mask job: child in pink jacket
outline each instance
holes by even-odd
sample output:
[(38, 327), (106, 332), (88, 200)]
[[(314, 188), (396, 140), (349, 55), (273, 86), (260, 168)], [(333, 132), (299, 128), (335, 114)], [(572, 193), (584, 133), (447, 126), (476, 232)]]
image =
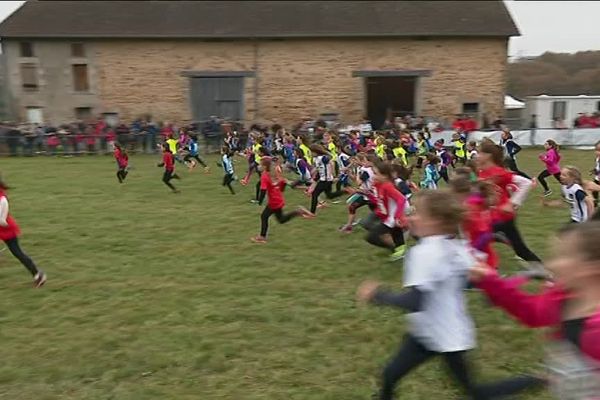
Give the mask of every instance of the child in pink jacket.
[(527, 281), (522, 277), (507, 279), (500, 278), (495, 270), (486, 265), (477, 266), (470, 271), (471, 279), (483, 290), (494, 304), (502, 308), (526, 326), (534, 328), (551, 327), (546, 363), (548, 370), (546, 379), (557, 398), (564, 399), (600, 399), (600, 248), (597, 244), (600, 240), (600, 222), (594, 221), (581, 224), (571, 224), (562, 229), (553, 247), (556, 254), (546, 266), (554, 275), (555, 283), (546, 287), (540, 294), (530, 294), (518, 288)]
[(559, 163), (561, 158), (559, 151), (559, 147), (554, 140), (549, 139), (545, 142), (544, 146), (546, 150), (546, 153), (540, 155), (539, 158), (547, 167), (539, 174), (538, 179), (544, 190), (544, 196), (547, 197), (552, 194), (545, 179), (550, 176), (554, 176), (556, 180), (560, 183), (560, 176), (561, 168)]

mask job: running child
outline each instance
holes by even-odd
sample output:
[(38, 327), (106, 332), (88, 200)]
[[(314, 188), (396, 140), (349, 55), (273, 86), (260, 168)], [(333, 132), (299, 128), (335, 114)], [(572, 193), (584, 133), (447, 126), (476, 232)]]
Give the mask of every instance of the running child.
[(525, 199), (532, 185), (531, 181), (507, 170), (503, 167), (504, 156), (502, 147), (495, 144), (491, 141), (485, 140), (481, 142), (479, 154), (476, 161), (478, 169), (478, 179), (494, 184), (498, 194), (497, 204), (492, 211), (492, 221), (494, 225), (494, 233), (505, 236), (515, 252), (519, 257), (530, 263), (531, 266), (539, 270), (541, 266), (541, 259), (527, 247), (516, 225), (516, 211)]
[(448, 169), (452, 162), (452, 157), (444, 145), (444, 139), (440, 139), (435, 142), (435, 146), (436, 154), (440, 161), (439, 166), (439, 176), (447, 183), (449, 182), (449, 178)]
[(313, 179), (317, 182), (311, 194), (311, 204), (310, 213), (315, 214), (319, 201), (319, 196), (324, 192), (329, 200), (342, 196), (345, 192), (341, 191), (332, 192), (333, 182), (334, 178), (333, 173), (333, 167), (331, 157), (327, 151), (321, 145), (313, 144), (310, 148), (313, 155), (314, 170), (313, 175)]
[(477, 157), (478, 153), (477, 148), (477, 144), (475, 141), (471, 141), (469, 142), (468, 142), (466, 147), (467, 153), (467, 161), (474, 161)]
[(440, 159), (436, 155), (429, 153), (426, 157), (426, 162), (424, 171), (424, 175), (423, 179), (420, 184), (421, 188), (430, 189), (437, 189), (437, 183), (440, 178), (438, 171), (438, 166)]
[(406, 224), (404, 211), (407, 204), (406, 198), (396, 189), (393, 182), (394, 178), (392, 168), (390, 164), (379, 161), (374, 165), (374, 193), (369, 200), (375, 204), (375, 213), (379, 220), (377, 224), (371, 229), (370, 229), (366, 239), (368, 243), (380, 247), (386, 248), (392, 253), (389, 260), (396, 261), (401, 259), (405, 256), (406, 248), (404, 237), (404, 228)]
[(559, 164), (561, 157), (559, 153), (559, 148), (557, 144), (554, 140), (549, 139), (545, 142), (544, 147), (546, 150), (545, 154), (540, 154), (539, 159), (545, 164), (546, 168), (538, 175), (538, 179), (544, 190), (544, 196), (548, 198), (552, 193), (545, 179), (550, 176), (553, 176), (560, 184), (560, 175), (561, 169)]
[(474, 249), (486, 255), (485, 262), (496, 270), (499, 265), (499, 257), (492, 245), (494, 241), (491, 209), (496, 205), (498, 195), (493, 185), (484, 181), (473, 181), (471, 168), (461, 167), (455, 171), (450, 181), (450, 188), (464, 208), (465, 212), (464, 218), (461, 227), (462, 231), (469, 243)]
[(260, 134), (256, 133), (251, 135), (252, 140), (253, 138), (253, 142), (246, 151), (247, 156), (248, 160), (248, 171), (244, 178), (239, 182), (245, 187), (249, 182), (251, 175), (256, 172), (260, 180), (260, 176), (259, 167), (261, 159), (261, 149), (263, 149), (263, 138), (258, 135)]
[(9, 204), (6, 192), (9, 188), (0, 178), (0, 238), (5, 244), (13, 256), (19, 260), (26, 269), (30, 272), (33, 277), (33, 287), (38, 288), (43, 286), (47, 279), (46, 274), (36, 266), (32, 259), (26, 254), (21, 249), (18, 238), (20, 234), (20, 229), (17, 223), (10, 214), (9, 209)]
[(336, 191), (340, 191), (344, 188), (350, 186), (351, 166), (351, 156), (349, 155), (350, 151), (350, 147), (342, 147), (338, 145), (336, 153), (337, 153), (337, 161), (336, 165), (339, 167), (339, 171), (336, 186)]
[(598, 245), (600, 239), (600, 222), (594, 221), (580, 224), (568, 224), (561, 231), (550, 247), (554, 250), (554, 256), (545, 264), (553, 276), (554, 283), (545, 287), (540, 293), (533, 294), (520, 288), (528, 281), (526, 277), (501, 278), (496, 271), (483, 264), (471, 269), (470, 276), (485, 293), (492, 303), (503, 309), (521, 323), (531, 328), (550, 327), (553, 333), (546, 335), (548, 341), (546, 363), (549, 376), (547, 380), (558, 399), (594, 399), (600, 392), (600, 381), (597, 376), (600, 369), (600, 249)]
[(408, 166), (407, 152), (402, 143), (402, 141), (398, 140), (394, 142), (394, 146), (392, 151), (394, 158), (400, 161), (402, 165), (407, 166)]
[(173, 155), (174, 159), (180, 162), (182, 162), (182, 160), (178, 157), (179, 147), (179, 141), (176, 139), (171, 135), (164, 141), (167, 145), (169, 150)]
[(464, 165), (466, 164), (466, 158), (465, 143), (461, 135), (455, 132), (452, 136), (452, 141), (455, 159)]
[(516, 156), (522, 149), (514, 140), (512, 135), (509, 130), (506, 129), (502, 131), (500, 144), (504, 150), (504, 162), (506, 167), (510, 170), (528, 179), (531, 179), (527, 174), (519, 170), (517, 165)]
[(128, 167), (128, 154), (118, 143), (114, 143), (114, 156), (117, 163), (118, 169), (116, 175), (118, 179), (119, 183), (123, 183), (128, 173), (127, 169)]
[(357, 210), (363, 206), (368, 205), (370, 209), (374, 209), (374, 203), (371, 203), (369, 199), (374, 197), (373, 188), (374, 181), (373, 162), (374, 160), (369, 159), (364, 153), (359, 153), (356, 157), (356, 163), (359, 167), (356, 176), (356, 181), (359, 182), (359, 189), (346, 188), (346, 192), (351, 194), (346, 203), (348, 204), (348, 219), (346, 224), (339, 228), (339, 232), (352, 233), (357, 211)]
[(306, 217), (314, 217), (314, 215), (304, 208), (300, 206), (297, 210), (287, 214), (283, 212), (285, 201), (282, 192), (285, 188), (286, 184), (285, 180), (275, 176), (275, 180), (272, 176), (273, 170), (273, 162), (270, 157), (266, 157), (261, 160), (261, 165), (263, 172), (261, 176), (260, 193), (260, 202), (262, 203), (266, 195), (268, 198), (267, 205), (261, 215), (261, 230), (259, 235), (250, 239), (255, 243), (267, 243), (268, 221), (271, 215), (275, 215), (279, 223), (283, 224), (298, 216), (302, 215)]
[(162, 144), (161, 146), (163, 151), (162, 162), (157, 165), (159, 167), (163, 167), (165, 168), (162, 180), (164, 184), (168, 186), (172, 191), (174, 193), (179, 193), (179, 191), (169, 182), (173, 179), (181, 179), (175, 172), (174, 155), (169, 148), (168, 144)]
[(221, 148), (222, 160), (221, 164), (224, 170), (224, 174), (222, 186), (227, 186), (231, 194), (234, 196), (235, 192), (231, 184), (235, 179), (235, 175), (233, 163), (233, 156), (234, 152), (226, 145)]
[(420, 238), (418, 244), (411, 248), (405, 261), (404, 272), (404, 291), (396, 293), (381, 289), (379, 282), (364, 281), (357, 290), (358, 301), (397, 307), (407, 311), (408, 331), (398, 352), (383, 371), (381, 388), (377, 399), (382, 400), (393, 400), (396, 384), (412, 370), (433, 357), (442, 357), (453, 377), (470, 397), (476, 399), (488, 398), (483, 389), (474, 385), (472, 371), (465, 355), (476, 346), (475, 326), (467, 309), (464, 289), (467, 283), (468, 271), (477, 263), (462, 240), (456, 239), (459, 225), (462, 221), (462, 207), (450, 193), (444, 190), (436, 191), (426, 190), (415, 196), (415, 207), (408, 219), (411, 233)]
[[(569, 206), (571, 210), (571, 223), (582, 223), (587, 221), (593, 214), (594, 208), (593, 201), (586, 191), (584, 185), (580, 171), (575, 167), (571, 166), (567, 166), (562, 168), (560, 177), (562, 185), (561, 188), (563, 199)], [(544, 201), (544, 206), (559, 206), (563, 204), (560, 200), (556, 203), (549, 203)]]
[(209, 167), (207, 165), (199, 156), (199, 150), (198, 139), (197, 135), (190, 135), (190, 140), (189, 138), (187, 149), (188, 147), (188, 152), (184, 159), (184, 163), (190, 163), (190, 170), (196, 167), (197, 164), (201, 164), (204, 168), (204, 171), (207, 172), (209, 171)]

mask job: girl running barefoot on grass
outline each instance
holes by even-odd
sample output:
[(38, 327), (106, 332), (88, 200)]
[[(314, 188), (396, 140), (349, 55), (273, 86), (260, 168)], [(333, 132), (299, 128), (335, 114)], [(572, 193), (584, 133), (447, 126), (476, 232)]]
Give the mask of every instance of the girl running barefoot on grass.
[(17, 258), (30, 273), (33, 277), (33, 285), (37, 288), (43, 286), (46, 281), (46, 274), (38, 268), (29, 256), (22, 251), (18, 239), (20, 232), (19, 226), (9, 213), (9, 204), (6, 192), (9, 188), (0, 178), (0, 240), (4, 241), (7, 247), (13, 256)]
[(119, 183), (123, 183), (128, 173), (127, 169), (128, 165), (128, 155), (126, 151), (120, 146), (117, 142), (114, 146), (115, 147), (114, 152), (114, 156), (118, 167), (117, 176)]
[(519, 288), (528, 281), (523, 277), (504, 279), (498, 276), (497, 272), (486, 265), (481, 264), (471, 270), (470, 277), (495, 305), (503, 309), (521, 323), (532, 328), (548, 327), (552, 329), (551, 335), (547, 336), (549, 343), (546, 359), (547, 370), (549, 374), (547, 381), (556, 397), (562, 399), (596, 399), (600, 391), (600, 248), (600, 222), (595, 221), (579, 224), (569, 224), (564, 227), (551, 247), (555, 254), (545, 265), (553, 275), (555, 284), (546, 286), (539, 294), (532, 294)]
[(283, 224), (298, 216), (302, 215), (308, 217), (314, 217), (314, 215), (304, 208), (300, 206), (297, 210), (287, 214), (283, 212), (285, 201), (282, 192), (287, 184), (285, 180), (280, 177), (278, 178), (274, 172), (274, 164), (270, 157), (264, 157), (261, 161), (262, 172), (260, 190), (260, 203), (264, 200), (265, 194), (268, 198), (267, 205), (261, 215), (261, 230), (259, 235), (250, 239), (255, 243), (267, 243), (268, 221), (271, 215), (274, 215), (280, 224)]
[(381, 400), (393, 400), (396, 384), (411, 371), (431, 358), (442, 357), (453, 377), (472, 399), (489, 399), (497, 395), (513, 393), (521, 389), (515, 381), (510, 387), (476, 386), (472, 378), (472, 369), (467, 360), (467, 352), (476, 347), (476, 342), (474, 325), (466, 307), (465, 288), (469, 271), (476, 263), (466, 244), (457, 238), (459, 225), (462, 219), (462, 207), (451, 193), (444, 190), (424, 190), (415, 195), (414, 209), (408, 220), (411, 233), (421, 239), (408, 253), (404, 268), (404, 291), (396, 293), (381, 289), (379, 283), (367, 281), (358, 287), (357, 297), (360, 302), (399, 307), (407, 311), (408, 331), (399, 351), (383, 371), (381, 389), (377, 398)]
[(544, 190), (544, 196), (547, 197), (553, 193), (549, 188), (545, 178), (552, 176), (560, 183), (560, 175), (561, 169), (559, 163), (561, 158), (559, 152), (559, 148), (557, 144), (554, 140), (547, 140), (544, 145), (546, 152), (540, 155), (539, 159), (545, 164), (546, 168), (539, 174), (538, 179)]
[(168, 186), (172, 191), (174, 193), (179, 193), (179, 191), (170, 183), (171, 179), (181, 179), (175, 172), (174, 157), (167, 144), (162, 144), (161, 146), (163, 154), (162, 158), (162, 162), (158, 164), (158, 167), (164, 167), (165, 169), (162, 180), (164, 184)]

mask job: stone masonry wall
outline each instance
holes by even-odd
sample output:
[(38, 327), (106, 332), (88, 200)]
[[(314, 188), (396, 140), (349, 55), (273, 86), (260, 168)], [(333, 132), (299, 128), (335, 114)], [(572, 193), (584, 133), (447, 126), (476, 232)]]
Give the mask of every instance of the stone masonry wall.
[(344, 122), (354, 122), (361, 118), (366, 111), (364, 78), (351, 76), (353, 71), (366, 70), (433, 70), (432, 76), (421, 79), (420, 98), (421, 114), (448, 118), (461, 111), (462, 102), (481, 102), (484, 111), (494, 116), (502, 114), (507, 53), (507, 40), (500, 38), (450, 38), (425, 40), (405, 39), (276, 40), (255, 42), (249, 41), (120, 41), (99, 41), (94, 44), (98, 91), (104, 111), (117, 111), (125, 118), (132, 118), (147, 112), (162, 120), (189, 120), (191, 116), (188, 94), (189, 86), (188, 78), (181, 76), (183, 70), (222, 71), (255, 71), (257, 78), (245, 78), (244, 89), (245, 121), (250, 122), (257, 120), (291, 125), (306, 115), (314, 116), (322, 112), (337, 111)]

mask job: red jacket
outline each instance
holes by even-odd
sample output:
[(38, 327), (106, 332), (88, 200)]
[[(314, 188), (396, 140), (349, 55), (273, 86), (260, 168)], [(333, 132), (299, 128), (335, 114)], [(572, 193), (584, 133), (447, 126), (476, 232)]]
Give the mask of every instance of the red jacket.
[(468, 132), (472, 132), (476, 130), (477, 130), (478, 126), (477, 121), (471, 118), (469, 118), (463, 121), (463, 123), (464, 131)]
[[(532, 328), (545, 327), (554, 327), (555, 329), (550, 338), (555, 339), (564, 339), (560, 327), (562, 320), (562, 307), (565, 301), (569, 298), (569, 294), (563, 289), (558, 286), (548, 288), (540, 294), (529, 294), (522, 291), (518, 288), (528, 280), (522, 277), (503, 279), (493, 273), (484, 279), (477, 285), (483, 290), (494, 304), (504, 309), (518, 320), (527, 326)], [(585, 321), (580, 343), (582, 352), (592, 359), (600, 361), (600, 310)]]
[(269, 173), (265, 171), (261, 174), (260, 189), (266, 191), (268, 197), (268, 201), (267, 205), (270, 209), (275, 210), (283, 208), (285, 204), (285, 201), (283, 196), (282, 191), (286, 184), (285, 180), (281, 180), (276, 183), (273, 181)]
[[(9, 213), (6, 220), (8, 226), (0, 226), (0, 240), (8, 240), (13, 239), (19, 236), (20, 232), (19, 226)], [(4, 191), (0, 190), (0, 199), (7, 198)]]
[(492, 212), (492, 219), (494, 223), (510, 221), (515, 218), (514, 212), (506, 212), (499, 209), (510, 202), (510, 194), (509, 189), (513, 184), (513, 173), (499, 166), (492, 166), (492, 167), (479, 171), (479, 179), (491, 182), (497, 186), (499, 196), (497, 205)]
[(370, 200), (376, 205), (375, 210), (376, 215), (380, 218), (385, 225), (391, 228), (395, 226), (397, 220), (404, 220), (404, 211), (406, 204), (406, 198), (400, 193), (392, 182), (385, 182), (383, 183), (374, 183), (374, 196), (371, 196)]
[(466, 199), (465, 204), (467, 212), (461, 227), (468, 239), (471, 246), (477, 250), (485, 253), (487, 257), (486, 262), (492, 267), (498, 269), (499, 257), (492, 247), (493, 237), (493, 230), (491, 210), (486, 207), (484, 197), (475, 192)]
[(123, 168), (127, 167), (128, 163), (128, 155), (124, 152), (119, 149), (120, 148), (115, 148), (114, 152), (114, 156), (116, 160), (119, 167)]
[(167, 151), (163, 153), (163, 158), (162, 158), (165, 170), (168, 171), (174, 171), (174, 155), (169, 151)]

